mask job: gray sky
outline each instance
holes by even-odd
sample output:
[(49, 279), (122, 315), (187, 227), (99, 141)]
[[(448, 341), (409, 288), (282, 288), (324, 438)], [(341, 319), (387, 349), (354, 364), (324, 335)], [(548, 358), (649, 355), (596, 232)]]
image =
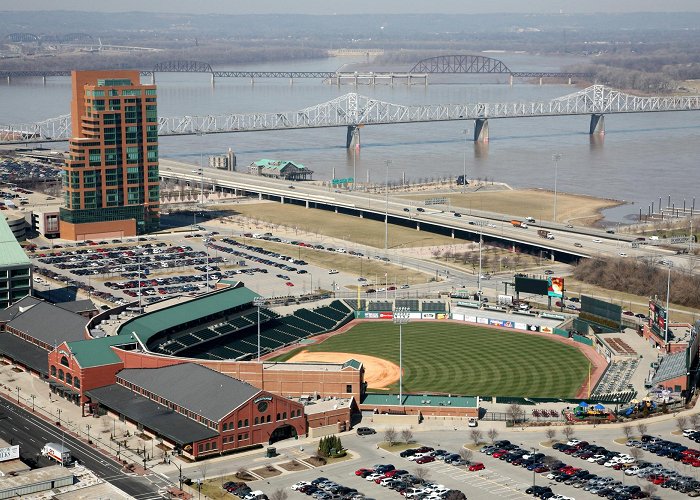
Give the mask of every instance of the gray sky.
[(18, 2), (0, 2), (0, 10), (71, 10), (113, 12), (137, 11), (206, 14), (212, 13), (229, 14), (257, 14), (280, 13), (322, 14), (385, 13), (488, 13), (511, 12), (554, 13), (561, 11), (566, 13), (615, 12), (670, 12), (687, 11), (700, 12), (700, 0), (500, 0), (314, 0), (121, 0), (114, 2), (75, 0), (25, 0)]

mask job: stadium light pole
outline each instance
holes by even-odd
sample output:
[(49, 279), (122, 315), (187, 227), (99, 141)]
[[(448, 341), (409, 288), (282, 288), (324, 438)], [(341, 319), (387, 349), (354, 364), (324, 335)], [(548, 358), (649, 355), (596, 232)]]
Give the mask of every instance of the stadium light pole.
[(394, 312), (393, 319), (394, 323), (399, 325), (399, 365), (400, 370), (399, 387), (399, 404), (403, 406), (403, 399), (402, 382), (403, 378), (402, 359), (402, 327), (409, 322), (410, 314), (410, 309), (407, 307), (397, 307)]
[(264, 304), (266, 300), (262, 297), (259, 296), (254, 298), (253, 303), (257, 308), (257, 361), (260, 362), (261, 354), (261, 341), (260, 343), (261, 338), (260, 317), (260, 309)]
[(673, 264), (670, 260), (667, 263), (668, 268), (667, 289), (666, 313), (665, 324), (665, 329), (664, 338), (665, 344), (668, 344), (668, 326), (670, 313), (669, 309), (670, 293), (670, 285), (671, 271)]
[(556, 214), (557, 202), (557, 190), (558, 168), (558, 164), (560, 159), (562, 155), (557, 153), (552, 156), (555, 165), (554, 188), (554, 192), (553, 215), (553, 222), (556, 222), (557, 218)]

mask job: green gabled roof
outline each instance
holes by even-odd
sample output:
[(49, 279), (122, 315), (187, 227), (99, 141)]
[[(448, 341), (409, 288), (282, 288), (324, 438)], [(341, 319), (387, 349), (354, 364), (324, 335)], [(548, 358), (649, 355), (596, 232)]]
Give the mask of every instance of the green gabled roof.
[(92, 339), (72, 342), (68, 342), (67, 345), (74, 358), (82, 368), (87, 368), (118, 363), (122, 360), (116, 355), (111, 346), (123, 345), (135, 341), (128, 335), (112, 336)]
[(120, 336), (136, 333), (140, 341), (146, 344), (153, 335), (161, 331), (206, 317), (213, 314), (251, 302), (260, 295), (243, 286), (226, 288), (186, 302), (181, 304), (177, 304), (149, 313), (144, 314), (122, 324), (118, 331)]
[(277, 160), (265, 159), (261, 159), (254, 162), (254, 165), (259, 167), (280, 170), (287, 165), (290, 164), (294, 166), (299, 169), (306, 169), (306, 167), (302, 164), (287, 160)]
[(344, 363), (342, 368), (351, 367), (357, 370), (361, 369), (362, 363), (357, 360), (354, 359), (350, 359)]

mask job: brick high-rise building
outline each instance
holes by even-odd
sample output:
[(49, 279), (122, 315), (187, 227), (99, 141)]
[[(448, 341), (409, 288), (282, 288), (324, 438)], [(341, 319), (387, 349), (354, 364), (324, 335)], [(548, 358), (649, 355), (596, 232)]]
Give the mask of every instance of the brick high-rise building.
[(157, 230), (159, 225), (158, 123), (155, 85), (141, 85), (139, 71), (133, 70), (114, 71), (73, 71), (71, 112), (72, 124), (72, 137), (69, 142), (70, 152), (63, 175), (64, 205), (60, 210), (60, 232), (62, 238), (74, 240), (131, 236)]

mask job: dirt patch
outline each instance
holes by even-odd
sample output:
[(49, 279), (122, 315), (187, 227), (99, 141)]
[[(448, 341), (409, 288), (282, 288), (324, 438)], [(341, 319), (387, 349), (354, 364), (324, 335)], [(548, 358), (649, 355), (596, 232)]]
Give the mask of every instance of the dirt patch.
[(288, 471), (295, 471), (304, 470), (308, 469), (308, 467), (297, 461), (293, 461), (284, 463), (280, 464), (277, 464), (277, 466), (282, 468)]
[(346, 353), (332, 352), (312, 352), (305, 350), (292, 357), (288, 362), (307, 362), (312, 361), (316, 362), (339, 363), (344, 363), (350, 359), (354, 359), (363, 363), (365, 370), (364, 379), (370, 389), (387, 389), (392, 384), (399, 380), (400, 372), (399, 367), (395, 364), (386, 360), (372, 356)]
[(263, 478), (268, 478), (277, 476), (283, 473), (278, 469), (273, 466), (269, 466), (250, 471)]
[[(485, 211), (521, 217), (531, 216), (538, 220), (552, 220), (553, 211), (554, 193), (550, 191), (541, 189), (518, 189), (514, 190), (486, 191), (467, 193), (451, 193), (449, 197), (452, 208), (460, 207), (469, 213), (473, 211)], [(563, 193), (559, 192), (557, 196), (557, 222), (569, 222), (574, 225), (591, 226), (602, 218), (601, 211), (622, 204), (620, 201), (604, 199), (589, 196)], [(408, 199), (420, 200), (427, 197), (434, 197), (434, 195), (409, 195), (403, 197)]]
[(315, 467), (319, 467), (327, 464), (327, 460), (325, 458), (321, 457), (308, 457), (308, 458), (304, 460)]

